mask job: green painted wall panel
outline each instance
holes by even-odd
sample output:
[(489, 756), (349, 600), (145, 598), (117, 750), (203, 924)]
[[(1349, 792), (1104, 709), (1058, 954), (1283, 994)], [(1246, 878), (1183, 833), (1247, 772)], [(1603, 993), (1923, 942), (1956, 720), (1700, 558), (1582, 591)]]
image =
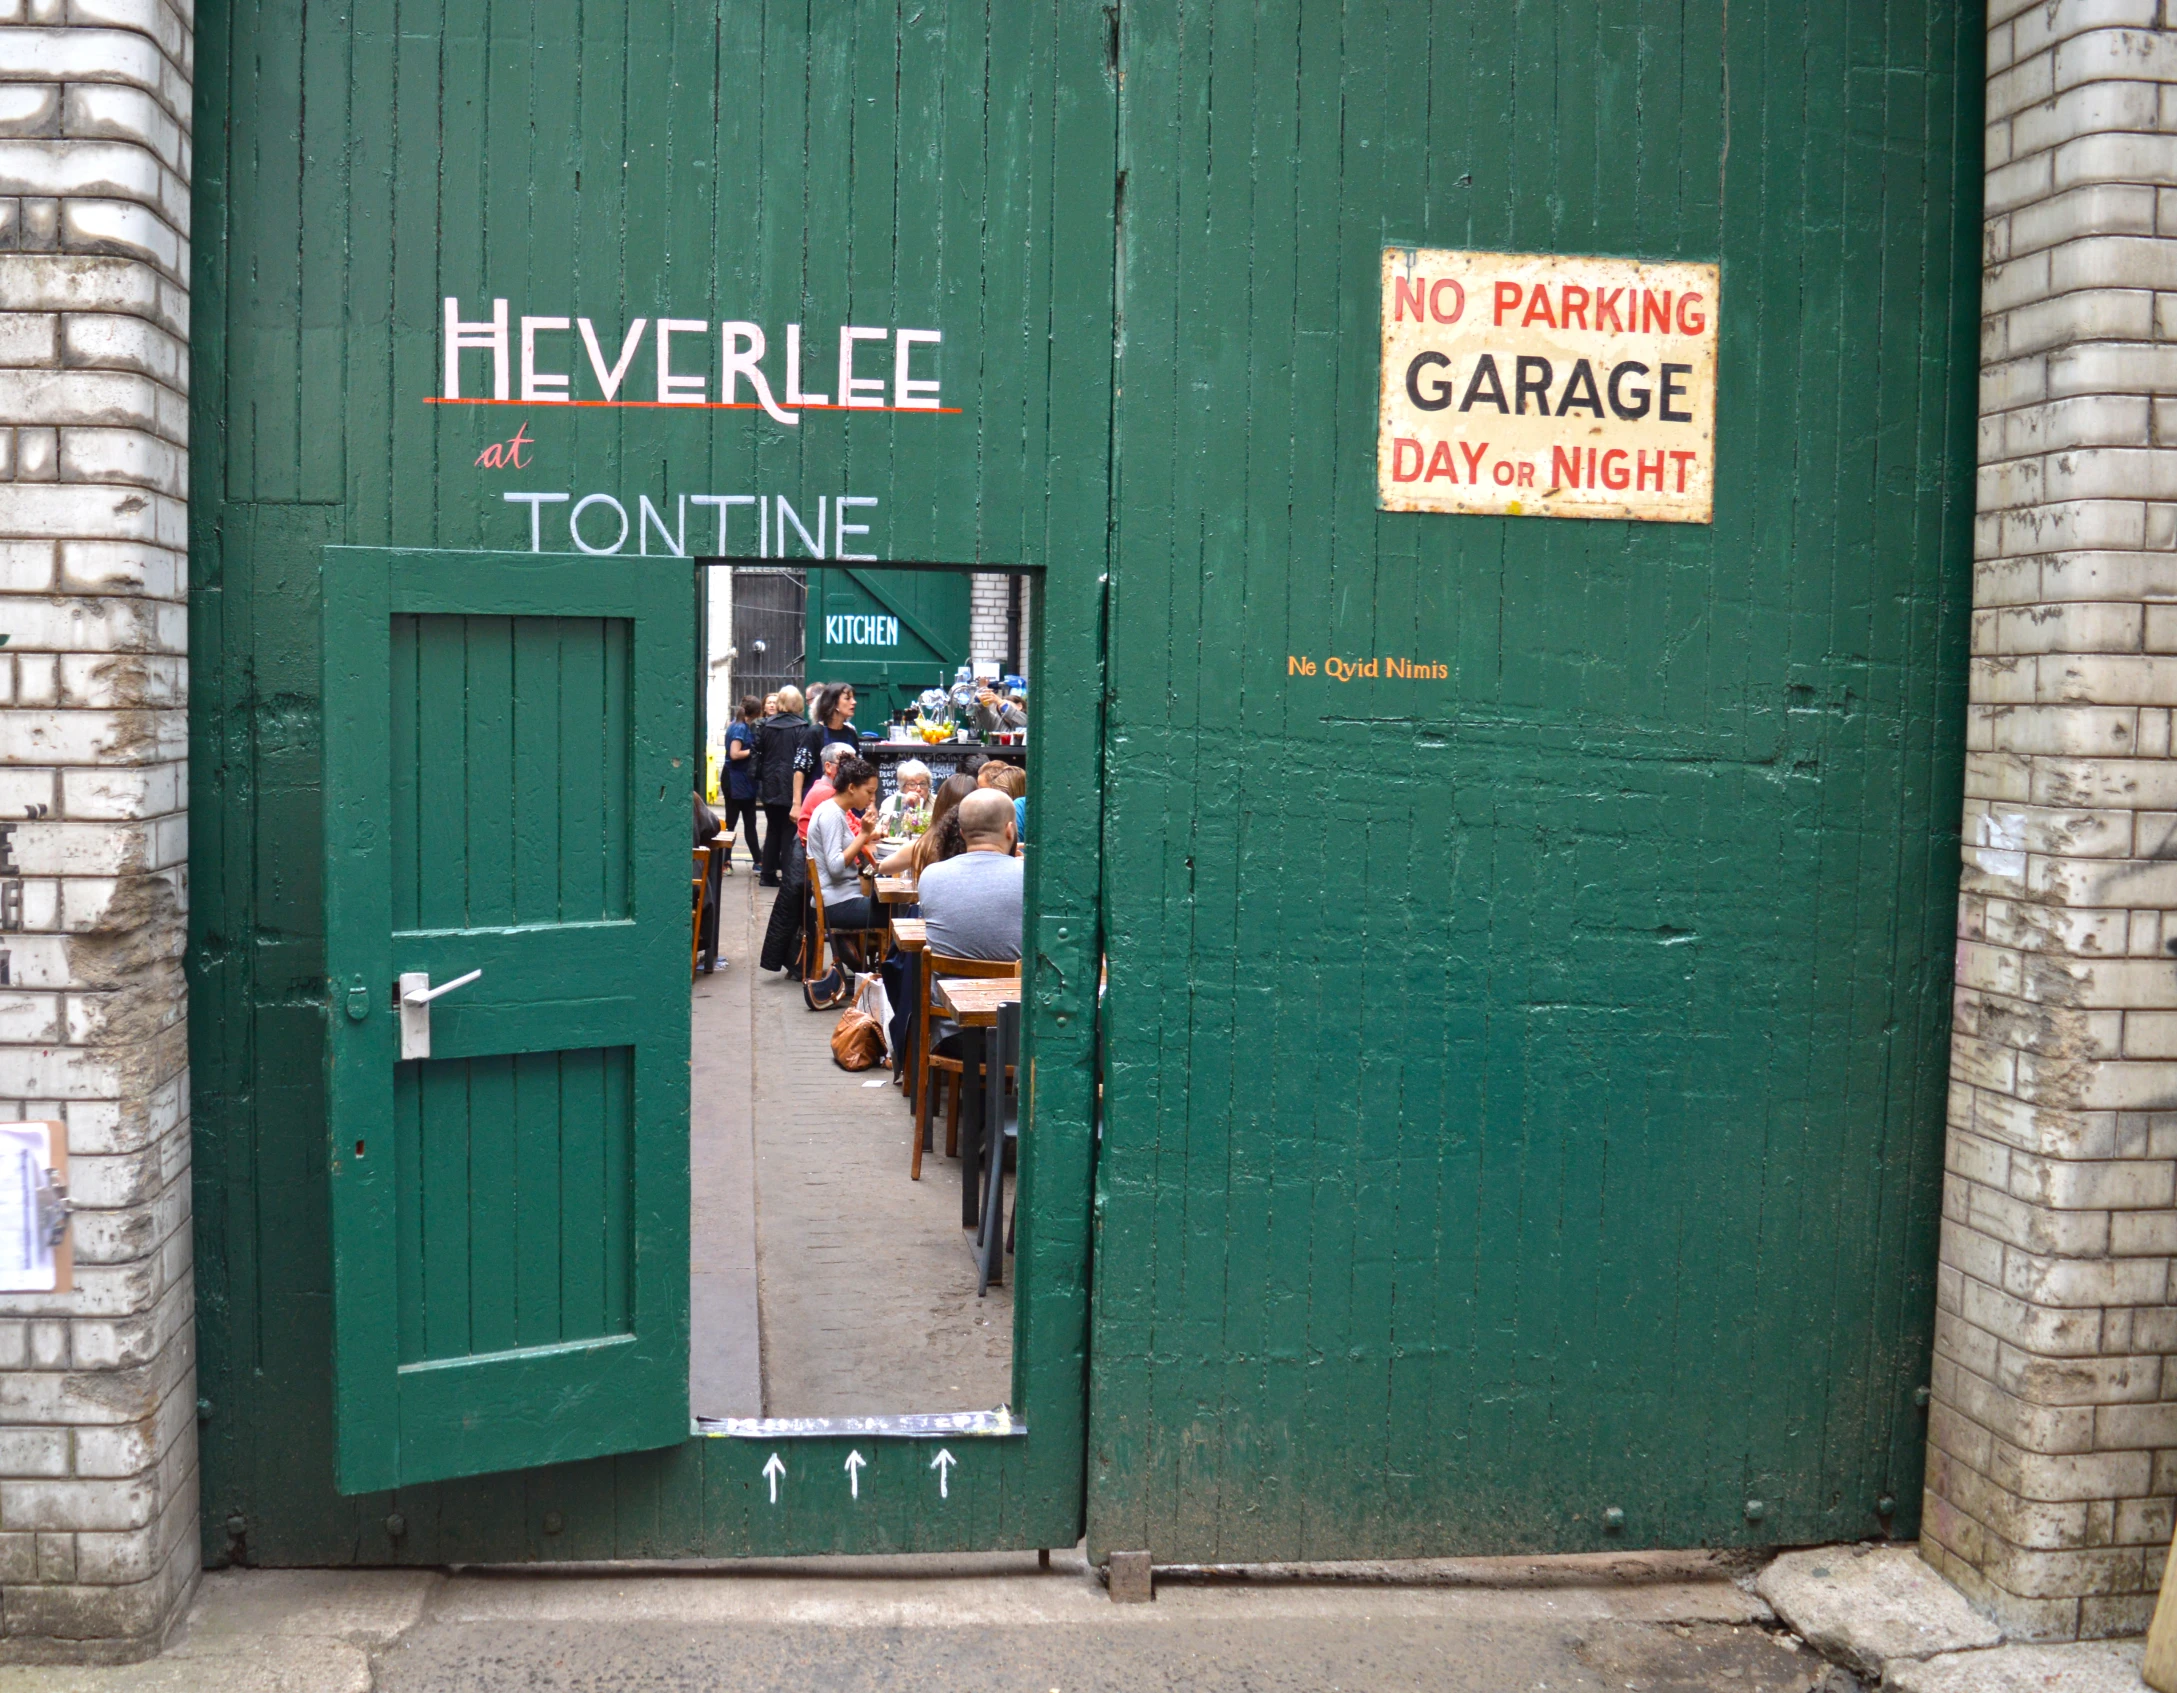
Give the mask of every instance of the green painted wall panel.
[(398, 1268), (401, 1363), (623, 1333), (627, 1327), (626, 1152), (632, 1085), (624, 1048), (429, 1061), (397, 1073), (394, 1129), (405, 1189), (420, 1201), (401, 1212)]
[[(1203, 2), (1126, 11), (1105, 887), (1111, 970), (1091, 1425), (1091, 1544), (1200, 1561), (1806, 1541), (1914, 1531), (1931, 1327), (1969, 584), (1980, 64), (1973, 9), (1941, 4), (1324, 7)], [(1718, 261), (1722, 268), (1719, 491), (1713, 527), (1381, 514), (1374, 501), (1378, 254), (1390, 244)], [(1287, 655), (1397, 655), (1445, 664), (1441, 682), (1293, 677)]]
[[(1979, 170), (1977, 18), (1948, 0), (1341, 5), (1048, 5), (436, 4), (350, 17), (275, 0), (219, 0), (200, 14), (193, 466), (193, 1056), (207, 1557), (278, 1563), (652, 1556), (1043, 1543), (1075, 1531), (1085, 1493), (1092, 1543), (1202, 1560), (1807, 1540), (1914, 1528), (1931, 1312), (1964, 681)], [(525, 489), (571, 495), (538, 513), (543, 545), (564, 551), (572, 500), (608, 492), (630, 516), (629, 551), (781, 555), (770, 507), (680, 507), (680, 495), (878, 499), (880, 559), (1039, 568), (1030, 1072), (1049, 1128), (1030, 1153), (1016, 1337), (1032, 1437), (977, 1453), (938, 1506), (908, 1447), (880, 1450), (853, 1515), (838, 1502), (844, 1442), (796, 1447), (797, 1489), (774, 1511), (750, 1448), (726, 1441), (342, 1501), (333, 1494), (323, 1129), (317, 558), (328, 543), (526, 549)], [(1723, 270), (1719, 500), (1710, 528), (1383, 514), (1375, 509), (1376, 256), (1390, 243), (1714, 260)], [(443, 296), (464, 310), (591, 316), (609, 361), (632, 317), (741, 318), (808, 328), (805, 385), (836, 390), (829, 337), (845, 322), (942, 327), (940, 417), (437, 405)], [(1391, 652), (1447, 665), (1428, 685), (1289, 678), (1288, 653)], [(1104, 1148), (1090, 1211), (1095, 953), (1109, 935)], [(597, 387), (573, 335), (544, 340), (580, 395)], [(525, 428), (520, 469), (478, 461)], [(626, 382), (654, 384), (647, 334)]]
[[(1054, 1545), (1078, 1536), (1081, 1517), (1094, 1027), (1080, 992), (1095, 952), (1115, 84), (1100, 5), (793, 6), (738, 0), (693, 6), (554, 0), (516, 10), (463, 0), (359, 13), (270, 0), (222, 0), (199, 14), (192, 543), (194, 905), (190, 949), (205, 1556), (292, 1564)], [(896, 560), (1040, 569), (1054, 629), (1046, 756), (1078, 780), (1034, 797), (1046, 834), (1030, 895), (1040, 929), (1028, 1031), (1040, 1132), (1026, 1165), (1016, 1316), (1026, 1437), (970, 1444), (940, 1498), (921, 1443), (855, 1442), (871, 1461), (850, 1503), (840, 1442), (796, 1445), (776, 1510), (759, 1473), (768, 1449), (733, 1441), (343, 1499), (334, 1492), (325, 1120), (319, 558), (328, 544), (529, 550), (528, 509), (506, 491), (570, 494), (539, 514), (542, 547), (566, 552), (572, 501), (604, 492), (629, 514), (628, 568), (669, 569), (664, 553), (798, 555), (777, 533), (780, 496), (808, 523), (823, 502), (831, 548)], [(590, 316), (609, 366), (632, 319), (683, 315), (712, 327), (674, 345), (717, 398), (720, 322), (757, 321), (771, 338), (762, 367), (782, 385), (785, 324), (808, 328), (807, 387), (830, 393), (839, 325), (934, 326), (946, 340), (914, 373), (941, 377), (944, 413), (809, 411), (788, 428), (752, 411), (440, 404), (443, 298), (462, 314)], [(577, 335), (545, 333), (538, 368), (571, 373), (576, 397), (601, 397)], [(647, 329), (621, 395), (650, 398), (657, 370)], [(491, 393), (491, 354), (462, 353), (463, 394)], [(870, 531), (839, 546), (838, 497)], [(610, 542), (610, 509), (591, 507), (584, 539)]]

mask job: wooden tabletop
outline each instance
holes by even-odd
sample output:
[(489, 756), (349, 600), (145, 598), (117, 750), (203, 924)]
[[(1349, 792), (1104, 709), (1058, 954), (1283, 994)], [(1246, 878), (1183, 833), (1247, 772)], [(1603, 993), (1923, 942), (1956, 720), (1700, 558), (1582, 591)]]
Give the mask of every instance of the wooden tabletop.
[(998, 1008), (1003, 1005), (1020, 1003), (1022, 981), (1017, 977), (981, 978), (939, 978), (936, 984), (937, 999), (961, 1026), (995, 1026)]
[(917, 918), (894, 918), (891, 925), (895, 943), (904, 950), (919, 950), (927, 945), (926, 920)]
[(879, 876), (876, 880), (877, 898), (884, 904), (903, 904), (915, 902), (918, 897), (915, 883), (911, 878)]

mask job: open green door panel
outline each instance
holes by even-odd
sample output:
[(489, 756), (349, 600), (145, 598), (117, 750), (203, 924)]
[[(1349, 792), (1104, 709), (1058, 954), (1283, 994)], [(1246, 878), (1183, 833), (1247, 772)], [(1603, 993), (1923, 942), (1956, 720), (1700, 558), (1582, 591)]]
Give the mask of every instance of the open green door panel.
[[(1038, 1129), (1022, 1162), (1015, 1394), (1009, 1410), (969, 1415), (691, 1425), (687, 1387), (690, 1284), (688, 882), (689, 565), (674, 561), (329, 546), (322, 551), (327, 1098), (336, 1480), (356, 1560), (390, 1562), (968, 1549), (1068, 1545), (1081, 1533), (1085, 1200), (1092, 1133), (1085, 1033), (1093, 924), (1073, 915), (1037, 919), (1029, 988), (1043, 1036), (1030, 1057), (1029, 1116)], [(335, 1527), (333, 1514), (268, 1525), (252, 1552), (282, 1562)], [(402, 1011), (403, 981), (428, 1001), (428, 1054), (413, 1054), (420, 1018)], [(1093, 730), (1061, 738), (1061, 760), (1094, 772)]]
[(345, 1493), (667, 1445), (687, 1435), (687, 1048), (684, 727), (689, 709), (686, 568), (573, 558), (329, 548), (324, 568), (327, 1053), (339, 1485)]

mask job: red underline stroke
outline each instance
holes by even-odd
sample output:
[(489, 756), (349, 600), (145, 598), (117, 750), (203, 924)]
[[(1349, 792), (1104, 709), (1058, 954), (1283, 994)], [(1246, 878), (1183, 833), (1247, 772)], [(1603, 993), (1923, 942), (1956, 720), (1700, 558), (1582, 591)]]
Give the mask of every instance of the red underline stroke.
[[(497, 406), (595, 407), (677, 410), (730, 409), (766, 410), (759, 402), (630, 401), (606, 400), (524, 400), (487, 398), (426, 396), (422, 403)], [(922, 414), (927, 415), (961, 415), (962, 408), (928, 407), (813, 405), (796, 404), (777, 408), (788, 412), (821, 411)]]

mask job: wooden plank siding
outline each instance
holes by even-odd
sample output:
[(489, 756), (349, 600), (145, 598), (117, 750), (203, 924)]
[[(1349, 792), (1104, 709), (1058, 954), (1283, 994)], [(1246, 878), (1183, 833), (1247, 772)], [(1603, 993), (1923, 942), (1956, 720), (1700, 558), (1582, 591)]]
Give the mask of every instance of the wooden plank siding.
[[(192, 569), (194, 893), (190, 958), (204, 1550), (208, 1564), (393, 1563), (1070, 1544), (1080, 1532), (1093, 1075), (1101, 608), (1106, 551), (1115, 71), (1107, 15), (1096, 3), (856, 5), (439, 0), (347, 14), (280, 0), (218, 0), (199, 12)], [(334, 1492), (324, 1115), (318, 559), (328, 544), (527, 550), (528, 514), (504, 490), (609, 491), (639, 524), (638, 495), (677, 527), (679, 493), (787, 495), (803, 519), (842, 492), (879, 499), (866, 549), (891, 560), (1046, 571), (1042, 765), (1078, 776), (1033, 798), (1044, 834), (1031, 892), (1040, 961), (1027, 1033), (1041, 1133), (1027, 1162), (1016, 1310), (1028, 1437), (964, 1450), (941, 1502), (920, 1443), (801, 1442), (786, 1454), (794, 1485), (774, 1513), (749, 1442), (708, 1440), (661, 1452), (342, 1499)], [(827, 391), (832, 329), (844, 323), (941, 327), (945, 415), (811, 413), (789, 429), (752, 412), (439, 405), (443, 296), (479, 318), (503, 295), (514, 313), (590, 315), (610, 360), (633, 317), (707, 319), (710, 333), (674, 343), (717, 396), (720, 321), (763, 322), (776, 386), (785, 322), (827, 326), (804, 356), (811, 388)], [(528, 425), (525, 470), (480, 468), (479, 453)], [(469, 904), (542, 898), (514, 853), (513, 886), (466, 890)], [(715, 508), (688, 508), (688, 551), (717, 553)], [(727, 551), (757, 551), (754, 508), (732, 508)], [(850, 1443), (869, 1458), (852, 1515), (839, 1474)], [(474, 828), (475, 808), (423, 808), (424, 828)], [(627, 387), (649, 397), (655, 345), (646, 334)], [(467, 353), (464, 393), (489, 392), (489, 354)], [(565, 505), (547, 509), (546, 548), (567, 551)], [(473, 1307), (474, 1321), (507, 1322), (505, 1301)], [(606, 1285), (581, 1323), (610, 1322)], [(611, 888), (558, 889), (609, 908)], [(671, 569), (651, 528), (646, 567)]]
[[(1089, 1474), (1092, 1549), (1147, 1547), (1160, 1562), (1813, 1542), (1916, 1530), (1932, 1316), (1969, 589), (1980, 65), (1975, 12), (1947, 4), (1330, 5), (1193, 0), (1125, 12), (1106, 855), (1111, 971)], [(1378, 256), (1390, 244), (1721, 262), (1720, 484), (1713, 527), (1380, 514), (1374, 484)], [(1440, 661), (1443, 682), (1290, 677), (1288, 654)]]
[[(431, 0), (348, 17), (282, 0), (214, 0), (199, 12), (192, 496), (192, 1043), (205, 1559), (271, 1564), (410, 1563), (1030, 1546), (1073, 1536), (1174, 1561), (1798, 1542), (1915, 1532), (1933, 1294), (1964, 703), (1980, 180), (1978, 13), (1951, 0), (1531, 0), (805, 3)], [(647, 494), (673, 526), (678, 492), (879, 498), (885, 562), (1037, 568), (1028, 1066), (1039, 1131), (1026, 1155), (1016, 1339), (1030, 1439), (959, 1471), (939, 1508), (914, 1447), (872, 1446), (856, 1516), (794, 1489), (769, 1510), (756, 1449), (730, 1441), (346, 1499), (333, 1491), (324, 1143), (318, 555), (328, 544), (523, 549), (530, 520), (505, 489)], [(1709, 527), (1382, 514), (1375, 507), (1378, 263), (1391, 244), (1709, 260), (1722, 265), (1717, 516)], [(436, 405), (443, 297), (594, 317), (609, 360), (631, 318), (698, 317), (713, 390), (721, 319), (942, 326), (947, 415), (715, 412)], [(1444, 663), (1443, 682), (1290, 676), (1289, 655), (1391, 655)], [(518, 473), (475, 462), (527, 421), (536, 456)], [(789, 1451), (794, 1476), (837, 1476), (848, 1442)], [(754, 511), (735, 508), (727, 553), (753, 551)], [(717, 512), (694, 508), (690, 551), (711, 551)]]
[[(628, 918), (629, 636), (625, 620), (396, 615), (392, 633), (390, 858), (395, 932), (590, 923)], [(395, 1070), (395, 1148), (403, 1173), (397, 1257), (401, 1364), (623, 1333), (629, 1325), (629, 1221), (624, 1200), (635, 1083), (626, 1048), (608, 1047), (405, 1063)]]

